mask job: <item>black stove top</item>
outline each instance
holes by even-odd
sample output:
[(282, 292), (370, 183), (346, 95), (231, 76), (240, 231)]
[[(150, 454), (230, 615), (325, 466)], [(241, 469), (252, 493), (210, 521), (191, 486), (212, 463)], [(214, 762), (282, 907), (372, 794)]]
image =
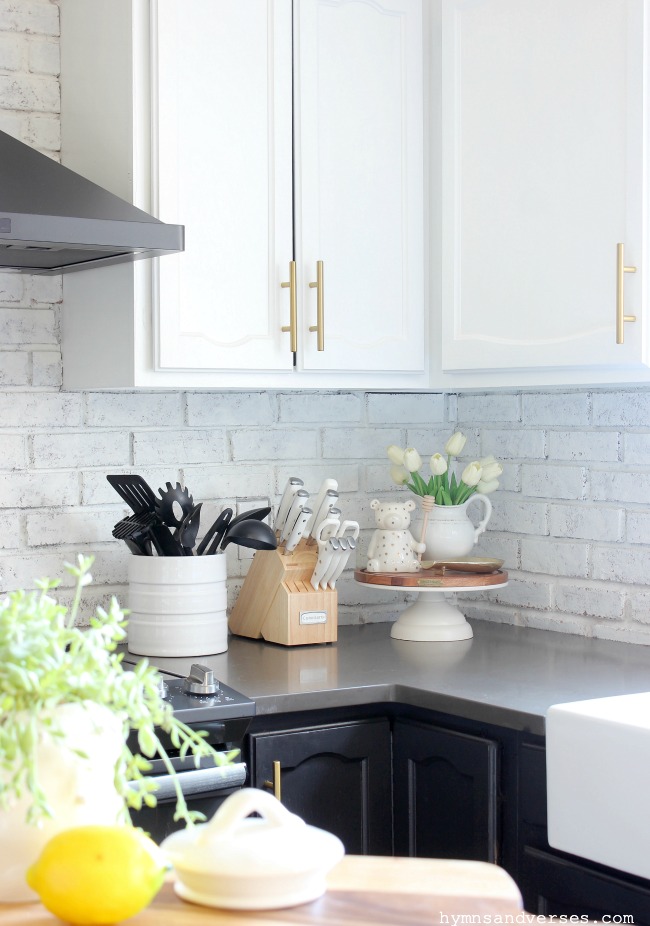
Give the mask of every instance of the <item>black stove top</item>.
[[(255, 714), (255, 702), (214, 678), (211, 669), (198, 663), (192, 665), (190, 675), (186, 677), (177, 675), (163, 670), (158, 670), (161, 680), (161, 693), (164, 699), (172, 705), (175, 715), (185, 723), (197, 725), (218, 721), (225, 723), (252, 718)], [(123, 661), (125, 665), (136, 665), (140, 658), (125, 654)]]
[(220, 720), (237, 719), (255, 716), (255, 703), (240, 693), (220, 682), (217, 682), (218, 688), (214, 693), (191, 693), (184, 690), (186, 679), (160, 672), (164, 684), (163, 697), (172, 705), (175, 715), (185, 723), (193, 723), (210, 720)]

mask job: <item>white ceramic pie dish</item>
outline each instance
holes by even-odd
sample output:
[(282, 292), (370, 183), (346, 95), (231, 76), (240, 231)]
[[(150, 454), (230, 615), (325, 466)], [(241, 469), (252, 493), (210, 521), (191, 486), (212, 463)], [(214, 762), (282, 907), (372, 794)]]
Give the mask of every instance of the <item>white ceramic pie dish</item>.
[[(325, 893), (327, 872), (344, 856), (344, 846), (336, 836), (318, 828), (308, 825), (299, 817), (291, 813), (273, 796), (258, 789), (249, 788), (240, 790), (227, 798), (210, 821), (171, 834), (160, 844), (176, 873), (175, 892), (185, 900), (206, 906), (239, 910), (279, 909), (309, 902)], [(260, 817), (250, 817), (255, 811)]]

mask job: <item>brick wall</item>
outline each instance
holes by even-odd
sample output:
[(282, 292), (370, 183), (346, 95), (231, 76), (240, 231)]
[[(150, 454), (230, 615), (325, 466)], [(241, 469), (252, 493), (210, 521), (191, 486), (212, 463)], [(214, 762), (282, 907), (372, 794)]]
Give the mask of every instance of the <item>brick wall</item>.
[[(446, 395), (174, 392), (121, 394), (60, 392), (61, 364), (59, 345), (60, 280), (0, 273), (0, 592), (32, 585), (36, 576), (62, 577), (64, 601), (70, 589), (62, 563), (81, 551), (95, 554), (94, 583), (87, 595), (88, 608), (116, 594), (125, 604), (127, 548), (111, 539), (111, 527), (127, 511), (104, 478), (111, 471), (139, 471), (155, 487), (183, 479), (204, 506), (204, 523), (209, 524), (224, 503), (241, 510), (277, 501), (288, 475), (300, 475), (314, 492), (326, 475), (339, 478), (344, 514), (361, 520), (365, 548), (374, 525), (369, 499), (405, 495), (390, 483), (384, 449), (391, 443), (416, 446), (424, 457), (439, 449), (457, 425), (468, 435), (465, 459), (493, 453), (506, 464), (501, 488), (492, 498), (495, 513), (478, 552), (504, 558), (512, 576), (506, 589), (470, 597), (463, 605), (469, 616), (640, 643), (650, 643), (650, 465), (650, 391), (642, 389)], [(48, 0), (0, 1), (0, 128), (56, 158), (59, 148), (58, 7)], [(348, 573), (339, 584), (341, 622), (393, 619), (403, 606), (404, 595), (359, 587)], [(229, 593), (232, 604), (248, 566), (251, 554), (231, 547), (228, 554)]]

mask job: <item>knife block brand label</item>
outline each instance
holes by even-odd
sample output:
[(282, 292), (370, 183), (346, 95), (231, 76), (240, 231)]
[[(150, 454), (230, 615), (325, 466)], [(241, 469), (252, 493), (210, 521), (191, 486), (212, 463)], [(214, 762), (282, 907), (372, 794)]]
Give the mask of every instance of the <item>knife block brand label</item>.
[(327, 622), (327, 611), (300, 611), (299, 621), (300, 625), (323, 624)]

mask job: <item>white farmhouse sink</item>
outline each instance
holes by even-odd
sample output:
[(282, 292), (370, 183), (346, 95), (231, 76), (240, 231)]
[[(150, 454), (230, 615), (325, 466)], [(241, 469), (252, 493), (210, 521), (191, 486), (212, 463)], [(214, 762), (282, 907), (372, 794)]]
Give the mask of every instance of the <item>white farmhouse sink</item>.
[(650, 878), (650, 692), (559, 704), (550, 707), (546, 715), (548, 835), (550, 846), (645, 878)]

